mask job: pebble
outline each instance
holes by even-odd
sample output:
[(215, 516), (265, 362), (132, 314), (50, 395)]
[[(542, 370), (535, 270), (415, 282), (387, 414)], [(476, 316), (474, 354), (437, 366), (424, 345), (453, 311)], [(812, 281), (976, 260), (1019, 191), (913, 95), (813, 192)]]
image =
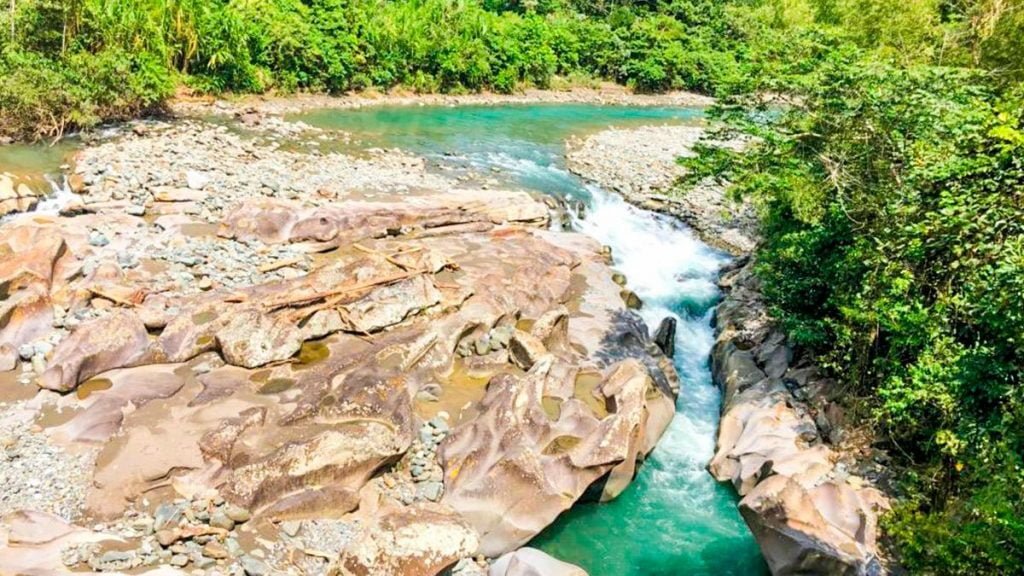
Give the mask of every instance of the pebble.
[(444, 485), (440, 482), (426, 482), (418, 485), (417, 490), (418, 495), (427, 500), (435, 502), (440, 499), (443, 493)]
[(244, 523), (250, 520), (251, 516), (251, 512), (247, 509), (240, 506), (233, 505), (229, 505), (224, 508), (224, 514), (233, 521), (239, 523)]
[(158, 531), (166, 527), (175, 526), (180, 522), (182, 515), (182, 510), (177, 506), (170, 504), (162, 504), (157, 507), (154, 516), (154, 529)]
[(180, 567), (184, 567), (188, 565), (190, 561), (189, 555), (181, 554), (176, 554), (171, 557), (169, 562), (171, 566)]
[(234, 529), (235, 521), (233, 520), (223, 511), (218, 510), (210, 516), (209, 524), (213, 527), (222, 528), (229, 531)]
[(178, 538), (177, 532), (175, 530), (167, 529), (161, 529), (156, 532), (156, 538), (161, 546), (167, 547), (173, 544)]
[(202, 552), (203, 555), (209, 558), (218, 559), (223, 559), (228, 557), (229, 553), (226, 547), (214, 541), (213, 542), (209, 542), (203, 547)]
[(265, 576), (270, 573), (270, 568), (266, 563), (250, 555), (243, 555), (239, 561), (242, 568), (246, 576)]
[(302, 523), (297, 521), (285, 521), (287, 522), (282, 522), (280, 526), (283, 532), (288, 536), (295, 537), (301, 529)]
[(107, 246), (110, 242), (106, 235), (101, 232), (95, 230), (90, 233), (88, 241), (91, 246), (98, 247), (102, 247)]

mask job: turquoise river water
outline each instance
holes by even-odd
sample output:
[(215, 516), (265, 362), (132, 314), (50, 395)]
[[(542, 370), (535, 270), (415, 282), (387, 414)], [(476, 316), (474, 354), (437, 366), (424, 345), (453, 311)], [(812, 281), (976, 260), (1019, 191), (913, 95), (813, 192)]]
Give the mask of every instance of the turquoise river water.
[(733, 489), (716, 483), (705, 468), (713, 453), (721, 397), (710, 379), (709, 354), (713, 339), (711, 310), (718, 297), (716, 274), (726, 258), (698, 240), (686, 227), (664, 217), (632, 207), (613, 194), (586, 184), (565, 169), (565, 139), (607, 127), (701, 121), (699, 109), (560, 105), (373, 108), (313, 111), (297, 117), (311, 125), (350, 131), (360, 146), (399, 148), (425, 156), (435, 166), (486, 172), (510, 185), (586, 203), (585, 216), (573, 223), (576, 229), (612, 247), (616, 268), (627, 276), (630, 287), (646, 302), (640, 314), (652, 327), (669, 314), (679, 318), (675, 361), (683, 383), (675, 420), (628, 490), (612, 503), (577, 505), (531, 543), (558, 558), (584, 567), (593, 576), (759, 575), (768, 573), (753, 538), (738, 513)]

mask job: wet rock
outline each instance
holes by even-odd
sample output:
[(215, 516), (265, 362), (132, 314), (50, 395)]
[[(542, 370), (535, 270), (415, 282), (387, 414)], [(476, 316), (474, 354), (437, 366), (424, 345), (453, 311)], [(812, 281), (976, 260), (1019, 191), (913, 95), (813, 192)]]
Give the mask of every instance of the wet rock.
[(663, 353), (669, 358), (674, 358), (676, 332), (677, 320), (673, 317), (666, 317), (661, 322), (655, 333), (654, 342)]
[(643, 302), (637, 294), (631, 290), (624, 290), (620, 293), (622, 298), (628, 308), (634, 310), (638, 310), (642, 308)]
[(854, 576), (883, 573), (877, 555), (877, 511), (883, 506), (884, 497), (873, 489), (858, 490), (844, 484), (827, 483), (816, 487), (806, 487), (785, 476), (774, 476), (762, 482), (740, 502), (740, 511), (758, 540), (771, 570), (776, 574), (818, 573)]
[(886, 497), (865, 482), (848, 482), (850, 475), (831, 446), (819, 442), (819, 431), (832, 441), (835, 427), (828, 414), (840, 419), (841, 408), (829, 409), (828, 386), (814, 367), (792, 368), (793, 352), (785, 343), (785, 335), (771, 328), (755, 277), (751, 274), (752, 262), (724, 275), (722, 286), (728, 293), (716, 311), (720, 335), (711, 355), (715, 380), (724, 388), (724, 409), (720, 423), (716, 454), (708, 468), (718, 480), (731, 482), (742, 496), (740, 511), (760, 545), (770, 569), (777, 574), (838, 574), (854, 576), (883, 573), (877, 557), (877, 517), (888, 505)]
[[(518, 548), (538, 533), (585, 492), (594, 481), (607, 475), (601, 498), (614, 499), (633, 477), (637, 459), (651, 449), (671, 420), (675, 407), (669, 394), (653, 393), (651, 379), (644, 365), (635, 360), (622, 361), (609, 370), (591, 397), (576, 395), (576, 373), (548, 357), (535, 364), (524, 379), (502, 375), (490, 381), (477, 418), (453, 429), (438, 450), (445, 473), (443, 502), (455, 508), (481, 535), (481, 552), (494, 557)], [(544, 405), (559, 394), (564, 396), (556, 417), (551, 416)], [(614, 413), (605, 412), (608, 404), (617, 407)]]

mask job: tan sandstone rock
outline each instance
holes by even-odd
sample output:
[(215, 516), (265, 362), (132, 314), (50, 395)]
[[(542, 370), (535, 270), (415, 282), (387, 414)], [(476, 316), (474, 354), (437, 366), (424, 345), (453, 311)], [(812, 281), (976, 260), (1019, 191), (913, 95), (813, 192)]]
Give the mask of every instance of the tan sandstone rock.
[(46, 370), (39, 378), (40, 387), (61, 392), (73, 390), (79, 383), (108, 370), (130, 366), (140, 360), (148, 349), (148, 336), (145, 325), (133, 312), (118, 310), (105, 317), (83, 325), (76, 330), (56, 348)]
[(433, 576), (453, 565), (461, 558), (476, 554), (479, 542), (473, 530), (449, 508), (430, 503), (379, 511), (373, 525), (365, 527), (354, 542), (345, 548), (340, 557), (338, 573), (345, 576)]

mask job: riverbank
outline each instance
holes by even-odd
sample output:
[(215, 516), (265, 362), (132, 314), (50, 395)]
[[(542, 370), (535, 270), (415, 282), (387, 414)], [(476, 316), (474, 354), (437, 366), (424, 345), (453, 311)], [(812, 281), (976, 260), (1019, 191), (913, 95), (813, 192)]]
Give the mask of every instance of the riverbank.
[(671, 214), (694, 228), (705, 241), (738, 257), (719, 279), (724, 298), (715, 310), (716, 340), (710, 354), (714, 378), (724, 394), (715, 456), (708, 466), (715, 479), (732, 484), (742, 498), (738, 507), (758, 541), (773, 573), (880, 574), (886, 572), (879, 548), (878, 515), (890, 507), (882, 488), (888, 487), (887, 455), (871, 447), (871, 432), (858, 427), (846, 414), (842, 390), (815, 365), (813, 358), (789, 345), (786, 335), (775, 327), (763, 299), (752, 256), (757, 240), (757, 220), (750, 205), (729, 200), (721, 187), (703, 185), (682, 194), (672, 189), (685, 170), (675, 161), (690, 154), (704, 132), (702, 127), (666, 126), (602, 132), (570, 143), (570, 168), (589, 180), (619, 192), (625, 199), (644, 208)]

